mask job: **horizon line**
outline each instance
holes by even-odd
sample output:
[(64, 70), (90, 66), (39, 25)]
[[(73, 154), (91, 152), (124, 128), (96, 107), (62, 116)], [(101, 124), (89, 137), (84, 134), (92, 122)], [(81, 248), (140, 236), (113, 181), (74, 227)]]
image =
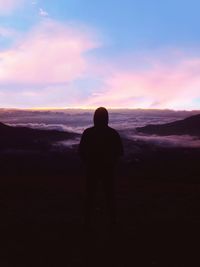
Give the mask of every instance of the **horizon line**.
[[(9, 107), (0, 107), (0, 110), (14, 110), (31, 111), (45, 111), (64, 110), (89, 110), (94, 111), (99, 107), (101, 106), (95, 107), (85, 107), (81, 106), (83, 107), (33, 107), (27, 108)], [(200, 109), (179, 109), (161, 108), (136, 108), (118, 107), (106, 107), (106, 109), (111, 110), (131, 110), (129, 111), (136, 110), (148, 110), (152, 111), (155, 110), (159, 111), (163, 111), (186, 112), (195, 112), (199, 111), (200, 113)]]

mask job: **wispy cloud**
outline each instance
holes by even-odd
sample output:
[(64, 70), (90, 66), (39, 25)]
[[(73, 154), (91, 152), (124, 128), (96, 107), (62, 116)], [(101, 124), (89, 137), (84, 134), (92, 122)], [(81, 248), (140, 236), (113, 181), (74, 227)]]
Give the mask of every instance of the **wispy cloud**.
[[(195, 108), (193, 103), (194, 99), (200, 98), (200, 57), (191, 57), (183, 54), (182, 57), (175, 57), (169, 51), (165, 51), (168, 52), (168, 58), (167, 62), (159, 58), (151, 58), (151, 63), (148, 63), (148, 67), (145, 65), (139, 68), (135, 68), (127, 70), (125, 66), (119, 67), (113, 67), (112, 71), (110, 71), (104, 81), (104, 86), (98, 90), (98, 94), (95, 93), (88, 101), (86, 105), (87, 106), (95, 107), (101, 105), (105, 105), (113, 107), (144, 108), (162, 108), (185, 109)], [(200, 107), (198, 103), (196, 108)]]
[(6, 15), (12, 13), (15, 9), (19, 7), (28, 0), (0, 0), (0, 14), (2, 15)]
[(39, 8), (39, 15), (43, 17), (48, 17), (49, 16), (48, 12), (41, 8)]
[[(118, 59), (109, 60), (108, 58), (103, 61), (98, 54), (93, 53), (92, 57), (87, 56), (89, 52), (101, 46), (94, 33), (84, 27), (70, 24), (65, 24), (52, 20), (47, 17), (45, 20), (40, 20), (40, 23), (25, 34), (19, 34), (20, 38), (15, 37), (16, 41), (15, 45), (7, 49), (0, 51), (0, 104), (4, 106), (31, 107), (53, 106), (56, 107), (95, 107), (103, 105), (108, 107), (129, 108), (160, 108), (183, 109), (196, 109), (200, 108), (200, 57), (197, 52), (196, 56), (181, 52), (181, 49), (166, 50), (157, 55), (150, 51), (141, 57), (131, 56), (122, 56)], [(12, 38), (16, 33), (13, 29), (0, 27), (0, 36), (7, 38)], [(89, 84), (81, 81), (82, 80), (94, 81)]]
[(5, 27), (1, 27), (0, 25), (0, 39), (3, 38), (14, 38), (18, 36), (18, 32), (11, 28)]
[[(68, 24), (62, 24), (48, 18), (43, 20), (39, 24), (23, 36), (22, 33), (15, 44), (11, 48), (0, 51), (0, 105), (7, 107), (44, 107), (77, 105), (82, 102), (83, 89), (72, 84), (73, 82), (87, 76), (91, 68), (87, 53), (92, 50), (101, 46), (94, 33), (84, 26)], [(4, 28), (4, 34), (10, 34)]]
[(87, 68), (87, 60), (85, 54), (88, 51), (97, 47), (97, 43), (90, 34), (82, 32), (71, 25), (64, 25), (51, 20), (46, 20), (32, 30), (14, 47), (0, 53), (0, 83), (15, 84), (47, 84), (68, 82), (81, 77)]

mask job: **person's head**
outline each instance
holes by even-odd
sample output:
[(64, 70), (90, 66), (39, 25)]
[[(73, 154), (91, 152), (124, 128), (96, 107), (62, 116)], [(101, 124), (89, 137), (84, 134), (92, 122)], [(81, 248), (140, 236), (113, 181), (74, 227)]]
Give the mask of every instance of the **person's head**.
[(107, 109), (103, 107), (98, 107), (100, 108), (96, 109), (96, 112), (95, 110), (93, 121), (94, 119), (94, 125), (97, 126), (101, 126), (99, 127), (106, 126), (108, 125), (109, 117)]

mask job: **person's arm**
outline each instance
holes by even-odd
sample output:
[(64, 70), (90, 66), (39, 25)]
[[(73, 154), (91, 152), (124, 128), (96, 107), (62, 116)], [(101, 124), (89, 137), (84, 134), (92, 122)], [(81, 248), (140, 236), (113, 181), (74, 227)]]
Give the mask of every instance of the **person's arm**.
[(116, 131), (115, 130), (113, 137), (113, 148), (114, 156), (117, 160), (118, 159), (123, 156), (124, 153), (122, 141), (120, 136), (118, 132)]
[(122, 141), (120, 136), (118, 133), (118, 153), (119, 157), (122, 157), (124, 155), (124, 151)]
[(83, 162), (86, 161), (86, 150), (87, 144), (86, 131), (84, 131), (81, 137), (81, 140), (79, 146), (79, 150), (78, 148), (79, 155), (81, 159)]

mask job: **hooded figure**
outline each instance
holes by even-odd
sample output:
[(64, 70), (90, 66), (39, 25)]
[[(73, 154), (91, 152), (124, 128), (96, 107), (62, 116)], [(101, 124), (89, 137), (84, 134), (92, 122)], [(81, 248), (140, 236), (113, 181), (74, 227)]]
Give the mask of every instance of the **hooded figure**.
[(108, 112), (105, 108), (101, 107), (97, 109), (94, 114), (94, 125), (97, 127), (104, 127), (108, 126), (109, 117)]
[(85, 166), (86, 170), (86, 221), (90, 220), (91, 214), (93, 209), (94, 199), (97, 187), (98, 182), (100, 181), (103, 187), (104, 192), (106, 197), (107, 207), (110, 216), (112, 221), (114, 221), (115, 214), (114, 203), (114, 174), (115, 168), (119, 158), (123, 155), (123, 149), (121, 139), (117, 131), (108, 126), (109, 118), (108, 112), (105, 108), (101, 107), (95, 111), (93, 120), (94, 122), (94, 126), (85, 130), (82, 136), (79, 147), (79, 153), (82, 160)]
[(101, 171), (114, 168), (119, 158), (123, 153), (123, 149), (120, 136), (116, 131), (108, 126), (109, 118), (108, 112), (105, 108), (101, 107), (95, 111), (93, 120), (94, 122), (94, 126), (85, 130), (82, 136), (81, 141), (79, 146), (79, 150), (80, 156), (85, 165), (87, 169), (95, 171)]

